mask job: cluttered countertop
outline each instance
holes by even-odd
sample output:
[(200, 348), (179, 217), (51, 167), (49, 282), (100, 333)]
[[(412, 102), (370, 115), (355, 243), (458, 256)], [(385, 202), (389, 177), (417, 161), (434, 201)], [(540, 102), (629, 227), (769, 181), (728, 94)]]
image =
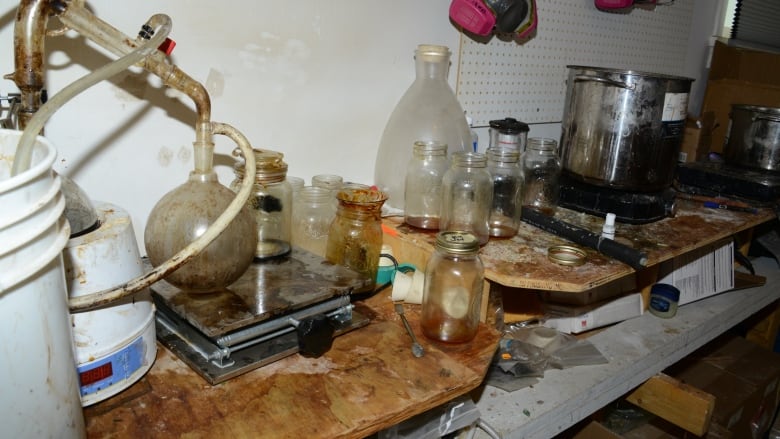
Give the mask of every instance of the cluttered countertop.
[[(587, 253), (585, 264), (574, 267), (550, 263), (546, 252), (549, 247), (570, 242), (565, 239), (550, 233), (541, 233), (538, 228), (522, 222), (516, 235), (508, 239), (492, 239), (479, 251), (485, 266), (485, 278), (499, 284), (511, 287), (581, 293), (622, 278), (636, 272), (631, 266), (604, 255), (592, 248), (581, 247)], [(645, 224), (617, 224), (615, 240), (647, 254), (647, 268), (708, 244), (712, 243), (775, 218), (776, 214), (770, 209), (757, 209), (754, 213), (706, 208), (694, 201), (679, 199), (676, 216)], [(407, 249), (414, 248), (427, 252), (432, 251), (435, 234), (423, 232), (405, 225), (400, 218), (384, 218), (386, 228), (400, 246)], [(594, 233), (600, 233), (604, 219), (599, 217), (563, 208), (558, 208), (555, 218)], [(407, 251), (406, 255), (420, 263), (420, 259)]]
[[(499, 332), (480, 324), (476, 338), (469, 344), (444, 346), (419, 337), (426, 354), (418, 359), (410, 352), (410, 341), (385, 289), (363, 302), (356, 302), (356, 310), (371, 318), (367, 326), (335, 338), (331, 349), (320, 358), (306, 358), (300, 355), (292, 355), (212, 387), (187, 365), (168, 350), (160, 346), (155, 364), (141, 380), (122, 394), (85, 409), (88, 437), (149, 437), (172, 436), (203, 437), (363, 437), (442, 404), (477, 387), (483, 380), (499, 339)], [(413, 328), (419, 334), (419, 306), (406, 305), (406, 313)]]

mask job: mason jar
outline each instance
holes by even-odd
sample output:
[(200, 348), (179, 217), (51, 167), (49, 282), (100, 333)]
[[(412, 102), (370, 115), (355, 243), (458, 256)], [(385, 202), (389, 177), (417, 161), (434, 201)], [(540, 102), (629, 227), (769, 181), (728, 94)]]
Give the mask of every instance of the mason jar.
[(449, 166), (447, 155), (447, 144), (433, 141), (415, 141), (413, 148), (413, 156), (408, 165), (405, 180), (404, 213), (404, 219), (406, 223), (414, 227), (431, 230), (438, 230), (440, 221), (442, 194), (442, 179)]
[(554, 216), (559, 200), (560, 186), (561, 162), (558, 155), (556, 140), (545, 138), (530, 138), (522, 160), (523, 164), (522, 169), (524, 179), (521, 191), (522, 195), (522, 207), (527, 208), (533, 208), (547, 215)]
[(484, 153), (459, 151), (453, 154), (451, 166), (443, 177), (443, 188), (440, 230), (445, 231), (468, 231), (475, 235), (480, 245), (487, 244), (489, 237), (489, 217), (492, 204), (492, 196), (493, 190), (491, 177), (487, 167), (487, 158)]
[(435, 249), (426, 266), (422, 301), (421, 328), (424, 335), (433, 340), (449, 343), (463, 343), (472, 340), (477, 334), (484, 276), (484, 267), (478, 254), (479, 242), (475, 235), (468, 232), (452, 231), (444, 231), (437, 234)]
[(336, 206), (333, 202), (333, 196), (330, 190), (311, 186), (305, 186), (294, 197), (292, 221), (292, 244), (318, 256), (325, 257), (329, 228), (336, 215)]
[(339, 203), (335, 217), (329, 229), (325, 258), (331, 263), (348, 267), (357, 272), (366, 281), (367, 289), (372, 289), (376, 278), (383, 239), (383, 234), (381, 226), (381, 208), (387, 197), (383, 192), (374, 189), (346, 188), (338, 191), (337, 198)]
[(254, 178), (254, 190), (246, 204), (255, 217), (258, 242), (256, 247), (255, 258), (262, 259), (283, 255), (289, 253), (291, 246), (292, 188), (286, 179), (287, 165), (283, 160), (283, 153), (265, 150), (255, 150), (256, 168), (253, 175), (247, 176), (244, 163), (238, 162), (234, 164), (234, 170), (235, 178), (229, 187), (235, 192), (239, 190), (244, 178)]
[(521, 154), (517, 149), (497, 148), (487, 148), (488, 168), (492, 179), (493, 195), (489, 219), (489, 233), (491, 237), (512, 237), (517, 233), (520, 222), (520, 194), (523, 178), (519, 160)]

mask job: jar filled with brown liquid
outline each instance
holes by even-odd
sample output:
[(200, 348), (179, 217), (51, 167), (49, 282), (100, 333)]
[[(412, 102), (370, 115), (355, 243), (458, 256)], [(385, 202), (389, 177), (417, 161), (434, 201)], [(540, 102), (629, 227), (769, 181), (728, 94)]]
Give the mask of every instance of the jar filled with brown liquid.
[(449, 343), (462, 343), (470, 341), (476, 336), (479, 320), (480, 303), (483, 289), (484, 268), (478, 254), (479, 242), (473, 233), (459, 231), (444, 231), (438, 233), (435, 245), (435, 251), (426, 265), (422, 304), (421, 327), (424, 335), (433, 340)]

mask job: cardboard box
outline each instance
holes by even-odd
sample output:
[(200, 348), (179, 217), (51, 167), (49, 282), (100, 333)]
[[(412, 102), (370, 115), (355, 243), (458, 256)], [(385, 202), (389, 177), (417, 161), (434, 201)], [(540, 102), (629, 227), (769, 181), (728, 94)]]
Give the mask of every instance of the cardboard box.
[(711, 151), (712, 138), (712, 134), (715, 124), (715, 113), (711, 111), (703, 112), (700, 118), (687, 118), (683, 141), (677, 162), (686, 163), (701, 161)]
[(714, 49), (703, 105), (702, 114), (709, 111), (714, 113), (714, 127), (712, 131), (711, 151), (722, 152), (726, 141), (730, 119), (731, 104), (742, 104), (775, 107), (780, 107), (780, 54), (752, 49), (733, 47), (717, 40)]
[(778, 403), (778, 382), (780, 378), (780, 354), (771, 352), (740, 337), (732, 335), (726, 335), (717, 339), (692, 355), (666, 370), (665, 373), (715, 396), (716, 400), (713, 414), (711, 432), (728, 431), (735, 438), (763, 437), (771, 426)]
[(680, 290), (680, 298), (678, 304), (682, 305), (733, 289), (735, 284), (734, 277), (734, 240), (726, 239), (711, 244), (676, 258), (661, 263), (659, 267), (659, 282), (673, 285)]
[(545, 313), (544, 326), (556, 329), (560, 332), (571, 334), (576, 334), (643, 315), (644, 309), (642, 293), (632, 293), (616, 299), (612, 299), (596, 304), (581, 306), (569, 306), (561, 304), (545, 303)]

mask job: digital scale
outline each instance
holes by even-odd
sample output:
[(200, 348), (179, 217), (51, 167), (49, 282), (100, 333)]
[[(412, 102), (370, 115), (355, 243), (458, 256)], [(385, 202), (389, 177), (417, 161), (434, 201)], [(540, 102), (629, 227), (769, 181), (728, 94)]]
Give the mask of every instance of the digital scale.
[(157, 339), (212, 385), (222, 382), (295, 353), (311, 357), (319, 357), (330, 349), (334, 337), (368, 324), (368, 318), (354, 311), (350, 299), (351, 292), (365, 289), (367, 282), (351, 269), (329, 263), (319, 256), (294, 247), (288, 255), (253, 262), (241, 278), (227, 289), (212, 293), (194, 293), (181, 290), (162, 280), (151, 287), (152, 296), (157, 308), (156, 317)]

